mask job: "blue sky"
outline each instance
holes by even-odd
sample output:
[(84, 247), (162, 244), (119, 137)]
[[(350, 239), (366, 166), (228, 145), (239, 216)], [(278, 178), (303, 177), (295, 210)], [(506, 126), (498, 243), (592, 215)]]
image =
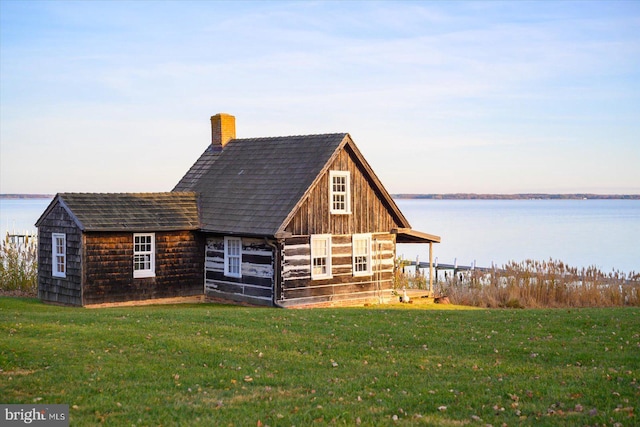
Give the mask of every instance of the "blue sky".
[(282, 2), (22, 1), (0, 0), (0, 193), (169, 191), (202, 152), (210, 140), (209, 116), (222, 111), (236, 116), (238, 138), (348, 131), (388, 190), (393, 193), (496, 193), (547, 192), (640, 193), (640, 1), (536, 2)]

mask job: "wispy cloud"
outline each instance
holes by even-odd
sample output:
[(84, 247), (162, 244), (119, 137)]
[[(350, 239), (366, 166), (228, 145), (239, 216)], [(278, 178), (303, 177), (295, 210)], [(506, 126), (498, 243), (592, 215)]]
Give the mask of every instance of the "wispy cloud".
[[(403, 153), (418, 152), (457, 162), (461, 169), (449, 179), (468, 186), (465, 170), (474, 170), (472, 182), (488, 187), (501, 185), (500, 179), (484, 179), (473, 161), (489, 168), (503, 159), (506, 146), (514, 159), (542, 165), (549, 161), (535, 147), (558, 147), (557, 157), (569, 157), (575, 140), (595, 147), (594, 156), (601, 157), (600, 147), (606, 143), (611, 153), (623, 152), (638, 140), (640, 106), (640, 7), (637, 2), (79, 2), (1, 2), (1, 96), (2, 192), (20, 181), (11, 165), (14, 157), (28, 155), (44, 169), (57, 153), (40, 151), (42, 140), (53, 140), (76, 170), (49, 181), (52, 188), (79, 185), (73, 174), (89, 174), (83, 142), (88, 140), (105, 164), (122, 165), (125, 177), (134, 160), (122, 161), (121, 142), (125, 140), (131, 159), (150, 153), (150, 160), (162, 163), (170, 151), (179, 168), (188, 166), (208, 142), (207, 116), (222, 110), (238, 115), (238, 134), (246, 136), (349, 130), (381, 175), (391, 176), (394, 187), (404, 182), (386, 167), (398, 167), (409, 177), (424, 172), (423, 159)], [(617, 162), (618, 181), (640, 178), (637, 173), (620, 174), (640, 161), (637, 151)], [(145, 172), (151, 189), (171, 187), (176, 177), (155, 173), (150, 166)], [(110, 186), (107, 168), (95, 177), (96, 187)], [(393, 141), (402, 165), (389, 161), (389, 141)], [(520, 179), (528, 183), (545, 180), (532, 171)], [(596, 185), (582, 170), (574, 174)], [(457, 150), (474, 150), (473, 159)], [(432, 172), (449, 175), (438, 165)], [(186, 141), (176, 151), (176, 140)]]

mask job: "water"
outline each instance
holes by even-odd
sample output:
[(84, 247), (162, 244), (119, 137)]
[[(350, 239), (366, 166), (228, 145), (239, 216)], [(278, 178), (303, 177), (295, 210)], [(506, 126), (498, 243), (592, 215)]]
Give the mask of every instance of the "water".
[(29, 233), (36, 233), (35, 223), (40, 216), (44, 211), (51, 201), (51, 199), (0, 199), (0, 238), (4, 239), (7, 232), (13, 233), (15, 232), (20, 234)]
[[(395, 200), (415, 230), (441, 236), (442, 243), (434, 245), (434, 255), (442, 264), (453, 264), (456, 258), (459, 265), (469, 265), (475, 260), (478, 266), (487, 267), (494, 263), (499, 266), (511, 261), (556, 259), (575, 267), (595, 266), (605, 272), (617, 270), (627, 273), (632, 271), (640, 272), (640, 200)], [(4, 237), (7, 231), (35, 231), (34, 224), (49, 203), (50, 199), (0, 199), (0, 234)], [(428, 261), (428, 245), (418, 244), (399, 244), (397, 254), (413, 261), (418, 254), (421, 261)]]
[[(395, 200), (411, 224), (413, 229), (441, 236), (442, 243), (434, 245), (434, 255), (442, 264), (453, 264), (456, 258), (459, 265), (469, 265), (475, 260), (477, 266), (488, 267), (493, 263), (500, 266), (512, 260), (518, 262), (528, 259), (543, 261), (551, 258), (579, 268), (595, 266), (604, 272), (618, 270), (627, 273), (632, 271), (640, 272), (640, 200)], [(421, 261), (428, 261), (428, 245), (400, 244), (398, 248), (398, 255), (413, 260), (418, 254)]]

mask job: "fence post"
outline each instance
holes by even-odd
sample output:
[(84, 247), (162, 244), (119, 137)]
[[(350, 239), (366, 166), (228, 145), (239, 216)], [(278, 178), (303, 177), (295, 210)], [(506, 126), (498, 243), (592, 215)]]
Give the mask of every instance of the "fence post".
[(429, 296), (433, 298), (433, 273), (434, 269), (433, 264), (433, 244), (430, 240), (429, 245)]

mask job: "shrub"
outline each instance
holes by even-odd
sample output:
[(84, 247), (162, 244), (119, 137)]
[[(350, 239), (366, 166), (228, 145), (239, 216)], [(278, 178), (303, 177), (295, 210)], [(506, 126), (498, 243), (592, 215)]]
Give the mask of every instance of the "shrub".
[(0, 290), (4, 293), (15, 293), (33, 295), (37, 295), (37, 248), (35, 243), (15, 243), (3, 241), (0, 244)]
[(406, 267), (412, 265), (409, 261), (398, 258), (395, 263), (394, 289), (398, 290), (403, 288), (410, 289), (428, 289), (429, 286), (427, 276), (419, 274), (409, 274), (404, 272)]
[(560, 261), (555, 260), (543, 261), (526, 260), (520, 263), (511, 261), (499, 269), (478, 269), (463, 272), (461, 281), (460, 274), (451, 275), (445, 282), (438, 282), (436, 288), (440, 294), (447, 295), (454, 304), (468, 305), (482, 307), (532, 308), (537, 307), (600, 307), (623, 306), (640, 306), (640, 274), (633, 272), (626, 274), (616, 271), (604, 273), (594, 266), (580, 269), (569, 266)]

